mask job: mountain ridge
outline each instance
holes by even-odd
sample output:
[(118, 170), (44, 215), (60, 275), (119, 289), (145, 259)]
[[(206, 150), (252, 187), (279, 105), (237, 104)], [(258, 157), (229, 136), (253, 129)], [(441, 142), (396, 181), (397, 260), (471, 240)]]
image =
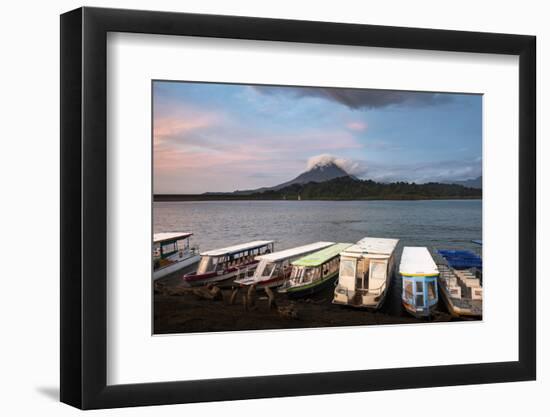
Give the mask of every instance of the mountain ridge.
[(475, 178), (465, 180), (457, 181), (447, 181), (444, 183), (452, 184), (463, 185), (461, 186), (473, 188), (482, 189), (482, 176), (480, 176)]
[(312, 167), (291, 180), (285, 182), (271, 187), (263, 187), (251, 190), (237, 190), (232, 193), (235, 194), (252, 194), (270, 191), (277, 191), (289, 186), (296, 184), (306, 184), (311, 182), (318, 183), (324, 182), (343, 177), (349, 177), (353, 179), (358, 179), (352, 175), (351, 175), (338, 165), (332, 162), (322, 163), (316, 164)]

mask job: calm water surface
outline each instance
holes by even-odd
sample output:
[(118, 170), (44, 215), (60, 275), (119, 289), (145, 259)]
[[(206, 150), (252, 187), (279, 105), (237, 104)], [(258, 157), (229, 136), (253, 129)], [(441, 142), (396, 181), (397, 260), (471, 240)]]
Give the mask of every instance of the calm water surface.
[(399, 238), (404, 245), (477, 247), (469, 241), (482, 238), (482, 200), (436, 200), (432, 201), (211, 201), (189, 202), (154, 202), (154, 232), (175, 231), (190, 231), (194, 233), (192, 243), (200, 246), (201, 251), (213, 249), (253, 240), (274, 240), (276, 249), (283, 249), (320, 240), (353, 243), (366, 236)]
[[(190, 231), (194, 233), (191, 243), (199, 246), (201, 251), (214, 249), (254, 240), (274, 240), (276, 251), (317, 241), (355, 242), (366, 236), (396, 238), (401, 239), (397, 250), (400, 257), (402, 246), (410, 245), (469, 248), (479, 252), (479, 247), (471, 243), (472, 239), (482, 239), (482, 200), (434, 200), (430, 201), (209, 201), (187, 202), (154, 202), (154, 232), (177, 231)], [(400, 280), (395, 277), (384, 309), (389, 313), (399, 314), (401, 285)]]

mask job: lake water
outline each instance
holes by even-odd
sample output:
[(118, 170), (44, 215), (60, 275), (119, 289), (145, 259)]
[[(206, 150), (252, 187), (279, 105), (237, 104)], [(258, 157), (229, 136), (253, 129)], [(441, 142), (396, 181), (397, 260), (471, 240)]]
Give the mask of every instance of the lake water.
[(462, 247), (477, 249), (471, 239), (482, 239), (482, 200), (432, 200), (428, 201), (209, 201), (187, 202), (154, 202), (154, 232), (175, 231), (193, 231), (192, 244), (198, 244), (201, 251), (213, 249), (254, 240), (274, 240), (276, 249), (284, 249), (316, 241), (355, 242), (366, 236), (399, 238), (401, 245), (410, 245)]
[[(186, 202), (154, 202), (154, 232), (179, 231), (190, 231), (194, 233), (190, 244), (199, 246), (201, 251), (214, 249), (255, 240), (275, 240), (275, 251), (318, 241), (355, 242), (366, 236), (396, 238), (401, 239), (397, 248), (398, 262), (402, 246), (419, 246), (455, 248), (465, 248), (480, 252), (480, 247), (470, 242), (474, 239), (482, 239), (482, 200), (428, 200), (424, 201), (208, 201)], [(383, 311), (390, 314), (403, 314), (400, 301), (401, 283), (395, 274)]]

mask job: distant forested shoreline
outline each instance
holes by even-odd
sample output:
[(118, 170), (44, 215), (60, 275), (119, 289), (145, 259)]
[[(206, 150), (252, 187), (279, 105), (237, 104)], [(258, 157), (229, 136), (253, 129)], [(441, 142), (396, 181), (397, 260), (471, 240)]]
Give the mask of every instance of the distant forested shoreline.
[(382, 183), (369, 180), (361, 180), (350, 177), (341, 177), (323, 182), (312, 182), (305, 184), (294, 184), (278, 190), (268, 190), (260, 192), (242, 193), (243, 192), (225, 193), (181, 194), (154, 194), (154, 201), (202, 201), (225, 200), (425, 200), (448, 199), (482, 199), (482, 189), (466, 187), (457, 184), (433, 183), (418, 184), (404, 182)]

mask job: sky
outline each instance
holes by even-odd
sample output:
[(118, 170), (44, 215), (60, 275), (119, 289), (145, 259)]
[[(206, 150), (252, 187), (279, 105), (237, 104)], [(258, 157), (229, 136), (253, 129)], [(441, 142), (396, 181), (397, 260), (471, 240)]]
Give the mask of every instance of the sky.
[(291, 179), (318, 163), (334, 162), (356, 177), (386, 182), (397, 181), (418, 182), (465, 180), (480, 176), (482, 167), (482, 95), (337, 88), (272, 86), (164, 81), (153, 81), (153, 152), (154, 190), (155, 194), (170, 193), (193, 194), (207, 192), (225, 192), (273, 186)]

